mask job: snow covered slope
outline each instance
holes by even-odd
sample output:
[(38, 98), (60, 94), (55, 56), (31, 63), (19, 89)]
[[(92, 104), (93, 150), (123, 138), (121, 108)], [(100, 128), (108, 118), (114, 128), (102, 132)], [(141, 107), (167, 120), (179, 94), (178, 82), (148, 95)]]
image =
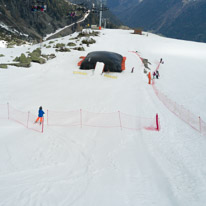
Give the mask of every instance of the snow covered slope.
[[(135, 54), (128, 51), (136, 51), (151, 63), (150, 67), (153, 72), (156, 68), (161, 57), (165, 63), (160, 66), (160, 79), (156, 81), (156, 87), (174, 101), (191, 110), (194, 114), (199, 115), (206, 121), (206, 113), (205, 109), (206, 97), (205, 93), (206, 85), (205, 81), (206, 67), (205, 55), (206, 49), (206, 44), (182, 41), (160, 37), (152, 34), (134, 35), (132, 31), (122, 30), (100, 30), (100, 37), (95, 37), (96, 43), (85, 48), (85, 51), (73, 51), (69, 53), (56, 53), (57, 57), (43, 65), (33, 63), (31, 68), (15, 68), (10, 66), (7, 70), (0, 70), (0, 104), (9, 103), (18, 110), (37, 113), (39, 106), (43, 106), (43, 110), (62, 111), (72, 111), (81, 109), (99, 113), (120, 112), (142, 117), (155, 117), (157, 112), (160, 118), (161, 126), (160, 132), (145, 130), (136, 131), (117, 128), (79, 127), (62, 127), (45, 125), (44, 133), (40, 133), (27, 129), (18, 123), (0, 118), (0, 205), (9, 206), (32, 206), (36, 205), (53, 206), (85, 205), (90, 206), (138, 206), (204, 206), (206, 201), (206, 137), (201, 135), (174, 115), (159, 101), (147, 79), (140, 59)], [(92, 71), (86, 71), (87, 75), (83, 75), (73, 72), (78, 70), (77, 64), (80, 56), (86, 56), (87, 52), (105, 50), (115, 52), (127, 57), (125, 71), (117, 74), (109, 73), (117, 78), (108, 78), (102, 75), (94, 75)], [(11, 62), (13, 58), (24, 52), (35, 49), (39, 45), (13, 48), (13, 49), (0, 48), (0, 54), (6, 55), (0, 58), (2, 63)], [(72, 35), (58, 40), (54, 43), (60, 42), (68, 43)], [(47, 49), (43, 47), (43, 53), (55, 52), (54, 48)], [(130, 72), (134, 66), (134, 73)]]

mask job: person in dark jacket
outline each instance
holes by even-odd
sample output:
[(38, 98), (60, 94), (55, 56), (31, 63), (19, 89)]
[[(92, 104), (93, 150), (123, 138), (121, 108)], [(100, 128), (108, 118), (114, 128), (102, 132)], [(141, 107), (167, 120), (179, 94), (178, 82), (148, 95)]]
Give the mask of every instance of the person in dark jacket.
[(36, 124), (40, 119), (40, 124), (42, 124), (43, 120), (43, 115), (45, 114), (43, 110), (42, 111), (42, 106), (39, 107), (38, 116), (35, 122)]
[(156, 77), (158, 80), (159, 76), (159, 71), (157, 69), (156, 73)]
[(153, 78), (154, 80), (156, 76), (156, 72), (154, 70), (153, 74)]

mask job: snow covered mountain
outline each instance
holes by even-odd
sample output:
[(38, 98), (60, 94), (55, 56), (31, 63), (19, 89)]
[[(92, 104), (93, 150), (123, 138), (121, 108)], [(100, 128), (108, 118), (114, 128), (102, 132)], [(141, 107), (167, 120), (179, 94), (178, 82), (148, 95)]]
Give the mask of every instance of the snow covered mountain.
[[(0, 197), (0, 206), (32, 206), (36, 205), (53, 206), (100, 206), (138, 206), (204, 206), (206, 201), (206, 136), (202, 133), (206, 128), (203, 124), (197, 130), (190, 126), (195, 118), (199, 124), (206, 120), (205, 106), (206, 102), (205, 60), (206, 44), (160, 37), (151, 33), (143, 33), (143, 35), (134, 35), (132, 30), (119, 30), (101, 29), (98, 35), (89, 36), (97, 42), (89, 45), (82, 43), (89, 38), (77, 33), (50, 41), (44, 41), (43, 44), (18, 46), (14, 48), (0, 48), (0, 57), (1, 63), (11, 63), (16, 56), (26, 55), (39, 47), (44, 57), (52, 53), (57, 56), (44, 64), (32, 63), (30, 68), (8, 66), (8, 69), (0, 69)], [(80, 70), (77, 65), (81, 57), (93, 51), (109, 51), (118, 53), (126, 57), (126, 70), (120, 73), (96, 74), (95, 70)], [(42, 127), (33, 123), (38, 114), (39, 105), (45, 112), (45, 121), (43, 134), (29, 129), (28, 122), (37, 129)], [(159, 65), (160, 78), (154, 80), (155, 84), (149, 85), (147, 73), (155, 71)], [(155, 122), (157, 112), (159, 116), (161, 128), (159, 132), (147, 125), (149, 121)], [(57, 44), (62, 44), (71, 52), (60, 52), (55, 48)], [(159, 64), (161, 57), (165, 64)], [(74, 48), (84, 47), (82, 51)], [(149, 68), (144, 68), (147, 61)], [(187, 121), (182, 121), (183, 115)], [(164, 99), (159, 98), (160, 93)]]
[(113, 0), (108, 0), (108, 5), (111, 9), (120, 19), (123, 23), (131, 27), (141, 27), (145, 30), (153, 31), (153, 32), (162, 34), (169, 37), (187, 40), (191, 40), (195, 41), (206, 42), (206, 25), (205, 20), (206, 16), (205, 12), (206, 8), (206, 0), (152, 0), (134, 1), (130, 1), (126, 0), (122, 1), (118, 0), (114, 3)]

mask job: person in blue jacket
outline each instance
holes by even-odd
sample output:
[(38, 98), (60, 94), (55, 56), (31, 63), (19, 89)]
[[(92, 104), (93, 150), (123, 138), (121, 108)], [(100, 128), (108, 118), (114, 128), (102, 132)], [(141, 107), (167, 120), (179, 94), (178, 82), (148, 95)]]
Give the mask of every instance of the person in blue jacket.
[(39, 107), (38, 116), (35, 122), (36, 124), (40, 119), (40, 124), (42, 124), (43, 120), (43, 115), (45, 114), (43, 110), (42, 111), (42, 106)]

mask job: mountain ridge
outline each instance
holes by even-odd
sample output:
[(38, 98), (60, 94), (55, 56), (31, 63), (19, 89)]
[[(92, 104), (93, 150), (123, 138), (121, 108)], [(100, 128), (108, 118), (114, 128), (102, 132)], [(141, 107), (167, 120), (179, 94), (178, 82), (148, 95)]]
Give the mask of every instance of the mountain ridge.
[(156, 33), (161, 34), (165, 36), (180, 39), (189, 40), (202, 42), (206, 42), (206, 21), (205, 23), (206, 16), (205, 12), (206, 8), (206, 2), (203, 0), (192, 0), (188, 1), (184, 0), (148, 0), (138, 1), (131, 7), (129, 0), (120, 1), (119, 5), (127, 5), (122, 8), (113, 4), (111, 0), (108, 0), (108, 5), (111, 9), (124, 24), (128, 26), (133, 28), (140, 27), (147, 31), (150, 31)]
[[(69, 12), (76, 9), (78, 6), (65, 1), (66, 0), (51, 0), (53, 1), (45, 0), (44, 2), (47, 8), (46, 12), (38, 11), (31, 11), (32, 5), (32, 1), (16, 0), (0, 0), (0, 29), (0, 34), (4, 33), (8, 35), (19, 36), (19, 38), (25, 38), (20, 35), (20, 33), (27, 35), (27, 40), (36, 40), (41, 41), (46, 34), (49, 34), (54, 32), (58, 29), (71, 24), (83, 17), (84, 13), (81, 11), (76, 12), (76, 15), (73, 17), (69, 15)], [(98, 19), (95, 16), (95, 14), (91, 14), (81, 25), (83, 26), (91, 22), (96, 23)], [(78, 25), (73, 25), (70, 32), (76, 31)], [(12, 29), (17, 31), (17, 34), (12, 33)], [(10, 32), (7, 28), (11, 28)], [(7, 25), (5, 27), (1, 25)]]

